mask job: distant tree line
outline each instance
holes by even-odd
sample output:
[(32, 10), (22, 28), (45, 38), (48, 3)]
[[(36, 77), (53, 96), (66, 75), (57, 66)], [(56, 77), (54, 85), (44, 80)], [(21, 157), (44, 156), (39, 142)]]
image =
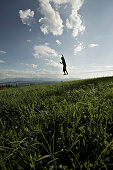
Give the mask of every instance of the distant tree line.
[(15, 85), (11, 84), (0, 84), (0, 90), (4, 89), (5, 88), (9, 88), (18, 87), (18, 85), (16, 83)]

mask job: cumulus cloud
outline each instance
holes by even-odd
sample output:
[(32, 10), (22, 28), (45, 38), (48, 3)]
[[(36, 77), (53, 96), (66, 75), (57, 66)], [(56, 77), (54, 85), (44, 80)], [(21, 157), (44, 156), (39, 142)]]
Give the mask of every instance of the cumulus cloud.
[(0, 54), (6, 54), (8, 52), (2, 51), (0, 51)]
[(53, 60), (51, 58), (50, 60), (46, 59), (47, 61), (46, 65), (51, 66), (55, 68), (61, 68), (61, 65)]
[(19, 14), (23, 24), (25, 24), (29, 26), (31, 26), (35, 19), (34, 18), (34, 11), (31, 11), (31, 9), (26, 9), (28, 10), (19, 10)]
[(51, 0), (49, 1), (59, 5), (64, 4), (70, 2), (70, 0)]
[(84, 49), (89, 47), (90, 48), (96, 47), (100, 45), (96, 44), (90, 44), (86, 47), (83, 46), (83, 43), (79, 43), (76, 47), (75, 45), (74, 54), (75, 55), (79, 52), (80, 52)]
[(41, 23), (40, 30), (45, 34), (52, 33), (54, 35), (62, 35), (63, 31), (63, 21), (60, 16), (59, 12), (52, 7), (51, 3), (54, 3), (54, 5), (59, 5), (59, 6), (63, 4), (66, 5), (64, 4), (70, 3), (72, 7), (72, 9), (71, 13), (67, 19), (66, 20), (66, 26), (67, 28), (72, 30), (72, 33), (73, 37), (77, 37), (79, 34), (79, 33), (83, 34), (85, 30), (86, 27), (83, 25), (82, 21), (81, 16), (78, 12), (82, 6), (84, 2), (84, 0), (39, 0), (40, 4), (40, 11), (43, 16), (43, 17), (39, 19), (39, 23)]
[(5, 61), (4, 60), (0, 60), (0, 63), (5, 63)]
[(83, 43), (79, 43), (78, 47), (77, 45), (76, 48), (74, 50), (74, 55), (78, 54), (77, 53), (82, 51), (85, 47), (84, 48)]
[(66, 25), (68, 29), (72, 29), (72, 33), (73, 37), (77, 37), (79, 33), (83, 33), (85, 31), (85, 27), (82, 23), (81, 17), (78, 13), (79, 10), (82, 6), (84, 1), (82, 0), (70, 0), (72, 7), (72, 12), (69, 17), (69, 18), (66, 19)]
[(63, 44), (58, 40), (56, 40), (56, 43), (59, 45)]
[(92, 47), (90, 48), (95, 47), (100, 46), (97, 44), (89, 44), (88, 47)]
[(36, 64), (32, 64), (32, 68), (34, 68), (34, 69), (38, 67)]
[(34, 51), (33, 55), (35, 58), (39, 58), (43, 56), (55, 57), (58, 56), (58, 53), (53, 49), (47, 45), (35, 45), (34, 47)]
[(62, 35), (63, 31), (63, 22), (58, 11), (55, 11), (54, 7), (53, 9), (52, 7), (49, 1), (50, 0), (39, 0), (40, 4), (40, 11), (43, 16), (43, 17), (39, 19), (39, 23), (41, 24), (40, 28), (43, 33), (45, 34), (52, 33), (52, 34), (57, 36), (58, 35)]

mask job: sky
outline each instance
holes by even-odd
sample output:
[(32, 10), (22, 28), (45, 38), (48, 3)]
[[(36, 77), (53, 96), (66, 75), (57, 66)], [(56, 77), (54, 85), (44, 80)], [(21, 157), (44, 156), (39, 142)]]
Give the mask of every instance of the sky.
[[(54, 78), (82, 78), (80, 79), (108, 76), (113, 76), (113, 21), (113, 0), (9, 0), (0, 0), (0, 79), (9, 78), (35, 78), (39, 77)], [(66, 62), (69, 75), (67, 76), (63, 76), (62, 66), (61, 61), (61, 57), (62, 53), (64, 55)]]

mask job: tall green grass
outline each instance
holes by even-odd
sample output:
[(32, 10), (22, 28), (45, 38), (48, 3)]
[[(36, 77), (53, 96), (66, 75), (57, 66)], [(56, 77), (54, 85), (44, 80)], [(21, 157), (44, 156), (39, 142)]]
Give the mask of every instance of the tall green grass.
[(4, 170), (23, 169), (71, 169), (110, 169), (113, 165), (113, 78), (106, 78), (92, 79), (68, 82), (64, 82), (46, 85), (34, 85), (36, 86), (7, 89), (0, 91), (0, 168)]

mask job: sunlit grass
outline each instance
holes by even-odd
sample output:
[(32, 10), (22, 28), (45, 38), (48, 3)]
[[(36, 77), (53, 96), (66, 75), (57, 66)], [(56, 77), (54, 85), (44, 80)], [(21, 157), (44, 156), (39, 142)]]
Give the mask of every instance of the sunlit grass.
[(46, 85), (38, 85), (27, 87), (5, 89), (0, 91), (0, 169), (45, 169), (89, 169), (93, 168), (98, 169), (112, 167), (113, 157), (113, 77), (108, 78), (104, 78), (83, 80), (68, 82), (64, 82)]

